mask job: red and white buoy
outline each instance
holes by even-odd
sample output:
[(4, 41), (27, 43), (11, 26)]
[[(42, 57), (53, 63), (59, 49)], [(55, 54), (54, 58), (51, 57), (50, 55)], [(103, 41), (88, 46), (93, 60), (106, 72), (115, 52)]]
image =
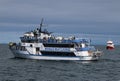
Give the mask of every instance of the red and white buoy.
[(109, 41), (111, 40), (107, 41), (107, 44), (106, 49), (111, 50), (115, 48), (113, 42), (114, 41)]

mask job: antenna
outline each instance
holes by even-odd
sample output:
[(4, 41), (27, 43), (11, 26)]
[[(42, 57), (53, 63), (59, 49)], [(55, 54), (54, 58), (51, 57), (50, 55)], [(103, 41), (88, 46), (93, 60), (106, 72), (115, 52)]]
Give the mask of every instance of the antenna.
[(43, 18), (41, 19), (40, 28), (40, 33), (42, 30), (43, 22)]

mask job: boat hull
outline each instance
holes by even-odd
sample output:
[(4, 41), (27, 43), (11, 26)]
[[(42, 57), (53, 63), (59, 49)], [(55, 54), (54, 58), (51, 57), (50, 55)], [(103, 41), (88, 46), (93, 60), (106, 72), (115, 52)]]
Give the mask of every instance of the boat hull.
[(90, 60), (88, 61), (93, 60), (97, 60), (100, 58), (97, 56), (75, 56), (71, 57), (67, 56), (69, 57), (65, 56), (46, 56), (34, 54), (24, 54), (13, 52), (14, 56), (18, 58), (31, 59), (44, 60), (81, 60), (85, 61), (86, 59), (86, 61)]
[(115, 49), (114, 48), (113, 46), (107, 46), (106, 49), (111, 50)]

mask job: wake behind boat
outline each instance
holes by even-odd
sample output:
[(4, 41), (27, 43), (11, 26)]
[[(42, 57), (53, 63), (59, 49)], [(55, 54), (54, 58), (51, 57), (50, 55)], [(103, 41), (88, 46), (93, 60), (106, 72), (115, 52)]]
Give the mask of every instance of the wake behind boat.
[(66, 38), (61, 36), (58, 37), (51, 34), (51, 32), (49, 32), (46, 30), (43, 31), (42, 28), (42, 24), (43, 20), (42, 19), (40, 26), (40, 28), (38, 28), (35, 30), (30, 32), (26, 32), (22, 37), (20, 37), (21, 42), (17, 44), (18, 43), (12, 43), (14, 42), (9, 43), (9, 47), (10, 49), (13, 53), (15, 57), (22, 58), (34, 59), (45, 60), (98, 60), (102, 53), (102, 52), (95, 49), (93, 45), (92, 47), (90, 44), (91, 41), (88, 39), (77, 38), (73, 36), (74, 37), (70, 37)]

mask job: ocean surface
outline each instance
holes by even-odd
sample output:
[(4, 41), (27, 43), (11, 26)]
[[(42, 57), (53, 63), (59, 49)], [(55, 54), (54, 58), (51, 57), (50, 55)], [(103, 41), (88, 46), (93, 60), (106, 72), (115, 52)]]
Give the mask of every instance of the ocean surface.
[(120, 81), (120, 46), (115, 46), (115, 50), (110, 51), (105, 49), (105, 46), (103, 45), (95, 46), (100, 50), (102, 50), (104, 54), (103, 55), (98, 61), (52, 61), (38, 60), (22, 59), (14, 58), (14, 57), (11, 51), (9, 50), (8, 45), (4, 44), (0, 44), (0, 81)]

